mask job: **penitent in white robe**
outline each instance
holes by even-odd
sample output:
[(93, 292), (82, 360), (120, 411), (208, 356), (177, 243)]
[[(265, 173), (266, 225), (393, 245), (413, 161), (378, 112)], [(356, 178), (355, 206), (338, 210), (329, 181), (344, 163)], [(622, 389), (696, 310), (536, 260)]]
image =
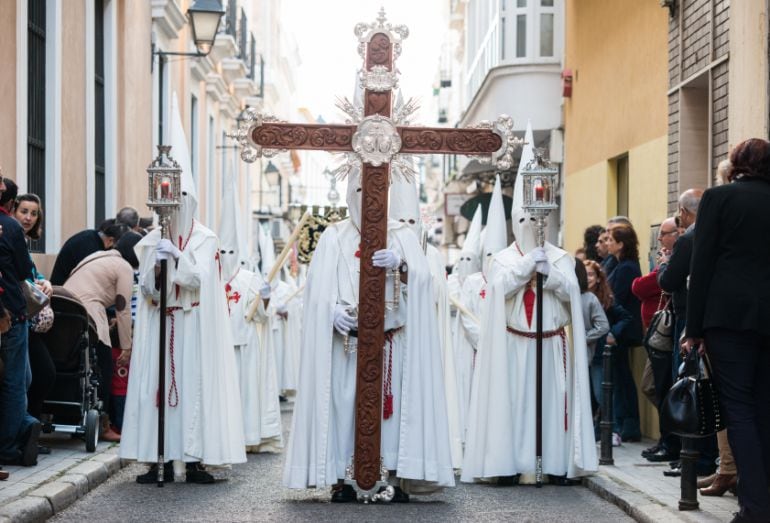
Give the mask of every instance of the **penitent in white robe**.
[[(272, 344), (266, 342), (265, 337), (270, 335), (270, 329), (266, 328), (268, 318), (263, 303), (258, 292), (264, 281), (259, 274), (240, 268), (225, 286), (229, 309), (231, 329), (235, 351), (243, 416), (245, 443), (249, 452), (278, 452), (283, 446), (281, 417), (275, 360)], [(253, 321), (248, 321), (246, 315), (255, 299), (258, 305)]]
[(444, 256), (433, 246), (429, 244), (426, 247), (426, 256), (433, 278), (434, 300), (436, 306), (444, 376), (445, 394), (447, 401), (447, 411), (450, 435), (452, 460), (454, 468), (459, 469), (462, 464), (462, 432), (460, 412), (461, 408), (458, 393), (456, 368), (451, 326), (451, 321)]
[[(535, 332), (536, 304), (529, 324), (525, 313), (524, 293), (534, 274), (535, 264), (530, 255), (522, 256), (514, 244), (496, 255), (490, 268), (485, 301), (485, 311), (474, 379), (462, 480), (535, 473), (536, 340), (507, 332), (506, 325), (520, 331)], [(571, 325), (571, 336), (565, 350), (560, 335), (543, 339), (543, 473), (575, 478), (598, 470), (589, 394), (588, 367), (580, 295), (574, 271), (574, 260), (564, 251), (546, 243), (546, 252), (552, 268), (544, 283), (543, 328), (547, 332)]]
[(483, 299), (481, 295), (486, 285), (482, 272), (477, 272), (466, 277), (458, 294), (457, 300), (476, 317), (471, 318), (458, 310), (455, 319), (455, 347), (458, 390), (462, 428), (463, 442), (466, 441), (467, 425), (474, 369), (476, 364), (480, 325), (476, 322), (482, 318), (482, 309)]
[[(358, 303), (360, 261), (355, 255), (360, 243), (359, 231), (348, 219), (327, 228), (321, 236), (310, 267), (303, 298), (304, 315), (300, 364), (300, 378), (283, 480), (284, 485), (291, 488), (326, 487), (345, 477), (345, 468), (350, 462), (354, 446), (356, 354), (344, 352), (344, 339), (333, 327), (334, 308), (338, 303), (355, 307)], [(384, 368), (387, 368), (388, 354), (392, 349), (392, 377), (393, 415), (382, 423), (382, 452), (385, 466), (399, 478), (427, 481), (439, 486), (454, 485), (438, 329), (436, 323), (431, 274), (416, 237), (403, 225), (390, 221), (387, 247), (399, 251), (409, 266), (409, 285), (401, 285), (400, 307), (386, 312), (385, 330), (404, 327), (393, 336), (392, 345), (386, 341)], [(393, 300), (393, 276), (389, 275), (386, 282), (386, 299)]]
[(161, 236), (158, 228), (137, 243), (136, 250), (140, 263), (139, 285), (142, 295), (139, 300), (121, 443), (119, 453), (121, 457), (146, 462), (157, 462), (157, 399), (165, 402), (165, 460), (198, 461), (212, 466), (246, 462), (241, 403), (226, 301), (217, 261), (218, 240), (214, 233), (196, 221), (177, 263), (169, 261), (167, 286), (166, 369), (165, 390), (158, 392), (159, 291), (155, 289), (155, 247)]
[[(298, 363), (295, 359), (297, 346), (299, 342), (299, 325), (298, 318), (293, 317), (285, 300), (297, 289), (293, 285), (280, 280), (274, 280), (270, 301), (267, 311), (272, 332), (271, 334), (276, 358), (279, 391), (296, 391), (299, 370)], [(281, 305), (286, 305), (290, 316), (285, 319), (278, 315), (277, 310)]]

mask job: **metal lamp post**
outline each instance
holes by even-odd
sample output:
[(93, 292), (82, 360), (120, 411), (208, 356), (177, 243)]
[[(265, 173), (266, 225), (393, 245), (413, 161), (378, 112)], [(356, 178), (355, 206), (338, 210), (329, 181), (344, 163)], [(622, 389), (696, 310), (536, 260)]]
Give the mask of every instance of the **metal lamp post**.
[[(555, 188), (558, 182), (558, 170), (554, 169), (548, 161), (543, 158), (541, 151), (536, 151), (534, 159), (527, 164), (520, 174), (522, 178), (519, 183), (523, 183), (523, 209), (536, 219), (537, 241), (539, 246), (544, 246), (546, 221), (549, 214), (558, 207), (555, 198)], [(543, 383), (542, 379), (543, 367), (543, 324), (542, 320), (543, 308), (543, 275), (538, 272), (536, 276), (536, 483), (537, 487), (541, 487), (543, 482), (542, 461), (543, 454), (542, 445), (542, 393)]]
[[(170, 238), (169, 228), (171, 217), (179, 208), (181, 200), (181, 169), (177, 162), (169, 155), (171, 146), (165, 145), (158, 145), (158, 155), (147, 168), (148, 178), (148, 195), (147, 206), (158, 214), (162, 238)], [(166, 286), (167, 274), (167, 259), (160, 262), (159, 280), (160, 286), (160, 327), (159, 331), (158, 418), (158, 487), (164, 487), (164, 439), (165, 417), (165, 400), (163, 392), (165, 388), (165, 356), (167, 292)]]
[(158, 116), (159, 127), (158, 132), (158, 141), (163, 144), (163, 93), (164, 89), (163, 82), (165, 64), (168, 56), (193, 57), (206, 57), (212, 49), (217, 36), (222, 16), (226, 13), (220, 0), (194, 0), (192, 5), (187, 9), (187, 17), (190, 23), (194, 43), (196, 47), (196, 52), (170, 52), (157, 50), (153, 42), (152, 47), (152, 56), (158, 55), (158, 78), (159, 94), (158, 105), (159, 109)]

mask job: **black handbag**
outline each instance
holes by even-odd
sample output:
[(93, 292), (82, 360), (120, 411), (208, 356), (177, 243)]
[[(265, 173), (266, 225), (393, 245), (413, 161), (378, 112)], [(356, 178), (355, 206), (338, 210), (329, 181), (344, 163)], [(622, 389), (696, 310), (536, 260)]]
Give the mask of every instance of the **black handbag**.
[(693, 348), (687, 356), (677, 382), (671, 387), (663, 401), (660, 411), (660, 423), (662, 431), (675, 434), (683, 437), (696, 438), (707, 437), (725, 428), (721, 413), (716, 385), (711, 377), (713, 375), (709, 361), (706, 356), (700, 357), (697, 348)]

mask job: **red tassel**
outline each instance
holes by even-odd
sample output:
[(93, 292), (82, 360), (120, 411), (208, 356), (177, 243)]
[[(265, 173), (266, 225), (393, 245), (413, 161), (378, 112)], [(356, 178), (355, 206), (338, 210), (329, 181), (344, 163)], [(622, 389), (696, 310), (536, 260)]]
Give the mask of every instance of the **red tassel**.
[(387, 420), (393, 415), (393, 394), (386, 394), (383, 409), (383, 418)]
[(482, 289), (479, 294), (482, 299), (485, 299), (486, 295), (486, 290), (484, 289)]

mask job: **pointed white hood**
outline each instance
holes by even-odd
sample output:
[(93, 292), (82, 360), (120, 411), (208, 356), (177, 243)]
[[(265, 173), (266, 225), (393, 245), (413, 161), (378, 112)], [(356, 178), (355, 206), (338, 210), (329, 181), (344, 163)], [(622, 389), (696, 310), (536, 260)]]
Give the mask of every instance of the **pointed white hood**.
[(528, 163), (534, 159), (534, 141), (532, 128), (530, 120), (528, 121), (525, 136), (525, 141), (514, 187), (511, 217), (512, 229), (516, 243), (523, 254), (525, 254), (531, 251), (537, 246), (537, 236), (534, 217), (523, 209), (524, 198), (523, 197), (523, 183), (521, 180), (521, 173)]
[(421, 238), (422, 226), (420, 209), (416, 186), (412, 183), (406, 180), (404, 176), (400, 175), (396, 175), (391, 177), (393, 181), (390, 190), (389, 204), (390, 208), (389, 215), (389, 219), (398, 221), (404, 223), (417, 235), (418, 239)]
[(179, 165), (181, 169), (181, 205), (172, 217), (170, 229), (172, 241), (180, 248), (184, 245), (191, 231), (194, 219), (197, 215), (198, 197), (192, 174), (189, 149), (180, 115), (177, 97), (175, 92), (172, 97), (171, 110), (170, 144), (171, 148), (170, 154)]
[(348, 216), (359, 231), (361, 226), (362, 206), (362, 189), (360, 171), (359, 167), (353, 167), (347, 177), (347, 185), (346, 202), (348, 209)]
[(219, 253), (223, 279), (229, 281), (236, 272), (240, 266), (241, 252), (240, 217), (235, 178), (232, 167), (225, 173), (225, 183), (219, 227)]
[(506, 223), (500, 178), (497, 175), (489, 206), (487, 221), (483, 242), (482, 257), (482, 271), (486, 274), (488, 270), (488, 265), (494, 255), (507, 247), (507, 242)]
[(270, 271), (275, 262), (275, 249), (273, 240), (270, 234), (261, 223), (257, 227), (259, 249), (260, 253), (260, 266), (262, 275), (266, 277)]
[(482, 207), (478, 205), (475, 211), (464, 241), (460, 257), (456, 263), (456, 268), (461, 282), (463, 282), (468, 275), (481, 271), (481, 262), (480, 258), (481, 250)]

